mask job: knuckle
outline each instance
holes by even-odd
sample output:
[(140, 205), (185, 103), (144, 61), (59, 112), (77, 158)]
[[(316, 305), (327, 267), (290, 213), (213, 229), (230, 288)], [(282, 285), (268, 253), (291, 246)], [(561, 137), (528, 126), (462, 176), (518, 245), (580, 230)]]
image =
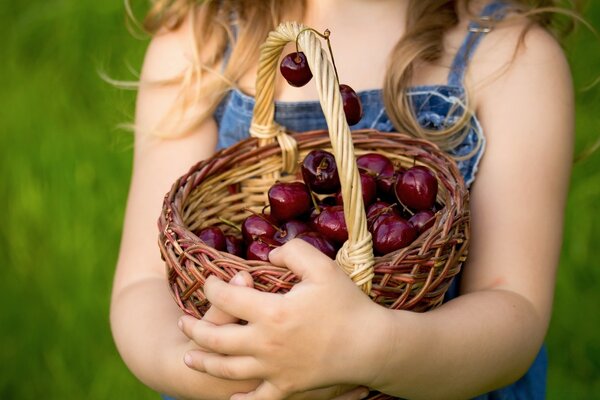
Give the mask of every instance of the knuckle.
[(229, 379), (234, 379), (235, 375), (233, 370), (229, 364), (225, 363), (220, 363), (218, 369), (218, 373), (222, 378)]
[(287, 310), (282, 305), (278, 304), (274, 304), (266, 310), (266, 316), (270, 322), (279, 325), (283, 324), (287, 319)]

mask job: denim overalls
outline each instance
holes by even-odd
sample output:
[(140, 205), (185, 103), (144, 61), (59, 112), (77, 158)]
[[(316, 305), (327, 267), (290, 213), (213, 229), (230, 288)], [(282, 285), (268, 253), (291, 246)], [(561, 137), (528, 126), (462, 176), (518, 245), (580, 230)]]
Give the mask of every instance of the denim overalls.
[[(473, 22), (452, 64), (447, 84), (410, 87), (407, 94), (411, 99), (419, 123), (428, 129), (442, 128), (447, 124), (451, 124), (459, 117), (461, 100), (465, 95), (463, 80), (468, 62), (480, 41), (488, 31), (484, 25)], [(216, 110), (214, 116), (218, 126), (218, 149), (228, 147), (243, 139), (248, 138), (255, 99), (233, 88)], [(477, 397), (476, 400), (510, 400), (531, 400), (544, 399), (545, 395), (547, 360), (544, 346), (527, 373), (517, 382), (504, 388)], [(319, 101), (305, 101), (301, 102), (275, 102), (275, 121), (292, 131), (303, 131), (328, 129)], [(471, 157), (457, 161), (459, 169), (469, 187), (474, 180), (478, 165), (485, 149), (485, 139), (477, 117), (472, 117), (471, 127), (464, 141), (448, 153), (457, 156), (464, 156), (472, 153)], [(351, 129), (370, 128), (381, 131), (395, 131), (384, 109), (381, 89), (358, 92), (362, 102), (364, 114), (360, 122)], [(506, 12), (506, 4), (501, 1), (492, 1), (484, 9), (481, 15), (482, 20), (501, 20)], [(446, 296), (446, 302), (459, 294), (456, 279)]]

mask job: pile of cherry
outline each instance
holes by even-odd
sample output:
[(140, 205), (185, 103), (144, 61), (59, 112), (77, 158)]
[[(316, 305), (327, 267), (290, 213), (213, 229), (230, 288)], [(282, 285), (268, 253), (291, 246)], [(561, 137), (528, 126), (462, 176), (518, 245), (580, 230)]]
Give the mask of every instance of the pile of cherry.
[[(224, 251), (246, 259), (268, 261), (269, 251), (296, 237), (309, 243), (333, 259), (341, 246), (347, 240), (348, 234), (343, 211), (343, 200), (340, 190), (339, 174), (333, 154), (323, 150), (313, 150), (304, 159), (301, 165), (302, 181), (286, 182), (275, 182), (268, 191), (269, 206), (260, 213), (251, 212), (239, 227), (231, 223), (226, 224), (235, 227), (239, 234), (226, 234), (217, 226), (211, 226), (194, 232), (203, 242), (219, 251)], [(390, 159), (378, 153), (368, 153), (357, 158), (363, 197), (369, 231), (372, 235), (375, 255), (383, 255), (410, 245), (418, 235), (432, 226), (439, 206), (436, 202), (438, 184), (434, 174), (428, 167), (416, 166), (406, 169), (400, 167), (396, 168)]]

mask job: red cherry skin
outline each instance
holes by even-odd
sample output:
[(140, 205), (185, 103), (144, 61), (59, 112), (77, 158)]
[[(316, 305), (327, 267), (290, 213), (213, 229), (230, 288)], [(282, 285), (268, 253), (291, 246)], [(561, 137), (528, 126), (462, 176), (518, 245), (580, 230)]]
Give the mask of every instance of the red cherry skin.
[[(364, 206), (367, 207), (371, 204), (376, 200), (377, 192), (377, 187), (375, 178), (371, 175), (365, 172), (360, 172), (361, 188)], [(343, 205), (343, 198), (341, 192), (335, 193), (335, 205)]]
[(391, 160), (387, 157), (378, 153), (369, 153), (361, 155), (357, 158), (356, 162), (358, 167), (365, 170), (377, 178), (382, 177), (391, 177), (394, 175), (395, 169), (393, 164)]
[(309, 188), (316, 193), (321, 194), (333, 194), (340, 190), (340, 184), (337, 166), (334, 155), (332, 153), (322, 150), (312, 150), (305, 157), (301, 165), (302, 176), (304, 181)]
[(269, 261), (269, 254), (273, 248), (281, 246), (280, 244), (273, 239), (263, 237), (258, 239), (254, 241), (251, 241), (247, 248), (246, 255), (246, 259), (249, 260)]
[(221, 229), (212, 225), (211, 227), (207, 227), (201, 230), (197, 234), (198, 238), (204, 242), (207, 245), (217, 250), (222, 251), (226, 251), (226, 243), (225, 236)]
[(335, 258), (337, 251), (334, 245), (320, 234), (317, 232), (311, 231), (298, 234), (297, 238), (303, 240), (308, 243), (315, 247), (323, 253), (332, 259), (336, 259)]
[(418, 234), (423, 232), (432, 227), (435, 221), (435, 213), (430, 210), (423, 210), (416, 213), (410, 217), (408, 221), (416, 230)]
[(286, 243), (297, 236), (301, 233), (309, 231), (311, 229), (309, 225), (302, 221), (296, 220), (292, 220), (285, 223), (280, 227), (280, 231), (276, 232), (273, 238), (278, 242), (282, 244)]
[(354, 90), (349, 86), (344, 84), (340, 84), (339, 87), (343, 104), (343, 108), (346, 118), (348, 125), (351, 126), (356, 125), (361, 119), (363, 115), (362, 103), (360, 99)]
[(399, 216), (396, 204), (392, 204), (382, 201), (378, 201), (368, 206), (366, 213), (368, 228), (368, 230), (372, 233), (377, 222), (383, 218), (392, 215)]
[(337, 243), (344, 243), (348, 238), (348, 233), (344, 215), (343, 206), (332, 206), (328, 207), (324, 207), (319, 215), (315, 219), (313, 223), (318, 232), (322, 234), (327, 239)]
[(242, 257), (246, 254), (244, 241), (236, 236), (232, 235), (225, 235), (226, 249), (227, 252), (238, 257)]
[(360, 176), (362, 193), (364, 207), (368, 207), (370, 205), (376, 200), (377, 192), (377, 186), (375, 177), (365, 172), (360, 172)]
[(438, 190), (438, 183), (434, 175), (429, 168), (422, 166), (415, 166), (410, 168), (397, 178), (395, 186), (395, 193), (398, 199), (402, 204), (411, 209), (417, 211), (430, 209), (434, 206)]
[(277, 182), (271, 186), (268, 192), (268, 199), (270, 206), (270, 215), (276, 220), (281, 222), (291, 220), (305, 215), (309, 212), (311, 205), (311, 198), (307, 186), (301, 182)]
[(416, 232), (415, 228), (402, 218), (397, 216), (389, 216), (383, 218), (378, 224), (373, 233), (373, 246), (376, 253), (380, 255), (384, 255), (407, 246), (413, 242), (416, 237)]
[(294, 52), (285, 56), (280, 63), (280, 71), (282, 75), (291, 86), (297, 87), (301, 87), (307, 84), (311, 80), (313, 76), (305, 56), (303, 52)]
[(242, 224), (242, 237), (247, 244), (259, 238), (272, 238), (276, 231), (276, 226), (268, 215), (260, 214), (252, 214), (244, 220)]

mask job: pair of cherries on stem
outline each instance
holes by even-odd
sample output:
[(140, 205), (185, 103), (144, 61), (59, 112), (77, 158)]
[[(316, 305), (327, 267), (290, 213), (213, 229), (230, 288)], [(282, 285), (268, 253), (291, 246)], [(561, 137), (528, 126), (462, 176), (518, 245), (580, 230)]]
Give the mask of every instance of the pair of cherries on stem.
[[(311, 80), (313, 76), (304, 53), (298, 50), (298, 41), (296, 38), (296, 51), (285, 56), (282, 60), (280, 66), (280, 71), (282, 75), (291, 86), (297, 87), (301, 87), (305, 85)], [(348, 125), (352, 126), (357, 124), (361, 120), (363, 113), (361, 101), (357, 94), (349, 85), (343, 84), (339, 84), (339, 89), (343, 104), (343, 108)], [(310, 30), (314, 32), (318, 35), (326, 39), (334, 68), (336, 78), (339, 82), (337, 70), (333, 56), (329, 38), (331, 31), (327, 30), (322, 34), (309, 28), (305, 30)]]

